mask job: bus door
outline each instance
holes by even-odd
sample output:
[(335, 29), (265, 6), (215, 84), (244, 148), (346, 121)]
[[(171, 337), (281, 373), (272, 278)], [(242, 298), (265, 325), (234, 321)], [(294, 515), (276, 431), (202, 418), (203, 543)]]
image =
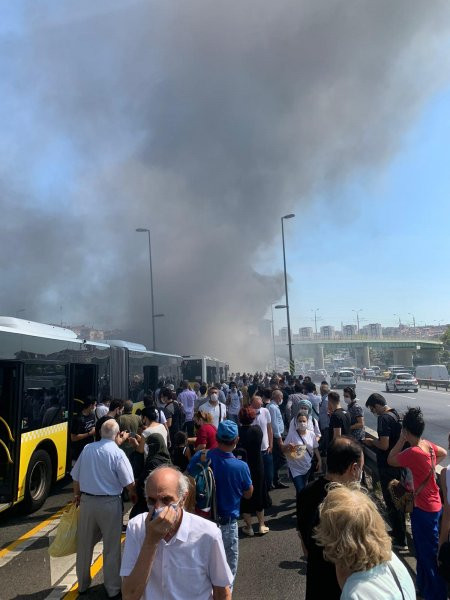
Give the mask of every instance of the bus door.
[(207, 383), (210, 385), (216, 383), (217, 377), (216, 378), (217, 371), (215, 366), (207, 366), (206, 370), (207, 372)]
[(20, 442), (18, 422), (19, 422), (21, 363), (0, 361), (0, 511), (3, 504), (8, 504), (14, 501), (17, 496)]
[(158, 366), (151, 365), (151, 366), (143, 366), (144, 378), (144, 389), (146, 393), (150, 390), (155, 391), (158, 387)]
[(71, 364), (70, 366), (69, 411), (69, 415), (77, 414), (82, 411), (84, 401), (88, 396), (92, 396), (97, 401), (98, 383), (98, 368), (96, 364)]

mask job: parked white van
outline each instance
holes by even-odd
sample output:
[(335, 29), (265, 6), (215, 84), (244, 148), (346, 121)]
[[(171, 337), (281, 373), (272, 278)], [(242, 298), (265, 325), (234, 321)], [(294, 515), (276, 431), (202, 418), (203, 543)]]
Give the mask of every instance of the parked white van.
[(446, 365), (418, 365), (415, 370), (415, 375), (417, 379), (426, 379), (437, 380), (442, 381), (449, 380), (449, 374)]

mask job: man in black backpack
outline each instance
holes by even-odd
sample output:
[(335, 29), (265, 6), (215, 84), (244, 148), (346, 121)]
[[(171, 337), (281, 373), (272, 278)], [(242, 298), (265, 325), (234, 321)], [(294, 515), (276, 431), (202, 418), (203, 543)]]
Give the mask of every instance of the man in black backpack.
[(185, 414), (182, 405), (177, 401), (175, 392), (173, 392), (168, 388), (163, 388), (160, 392), (160, 399), (164, 404), (163, 412), (167, 420), (166, 425), (168, 429), (171, 443), (171, 446), (174, 447), (174, 439), (176, 434), (184, 429), (185, 421)]
[(377, 458), (377, 462), (380, 480), (381, 488), (387, 511), (387, 516), (392, 529), (393, 547), (398, 550), (404, 550), (408, 548), (406, 544), (406, 533), (405, 516), (403, 512), (396, 509), (391, 497), (388, 487), (390, 482), (394, 479), (400, 479), (401, 469), (389, 466), (387, 460), (390, 450), (394, 447), (398, 440), (401, 432), (402, 426), (400, 417), (396, 410), (388, 406), (384, 397), (378, 393), (372, 393), (366, 401), (366, 407), (378, 418), (377, 427), (378, 439), (374, 439), (366, 437), (364, 440), (365, 445), (375, 450)]

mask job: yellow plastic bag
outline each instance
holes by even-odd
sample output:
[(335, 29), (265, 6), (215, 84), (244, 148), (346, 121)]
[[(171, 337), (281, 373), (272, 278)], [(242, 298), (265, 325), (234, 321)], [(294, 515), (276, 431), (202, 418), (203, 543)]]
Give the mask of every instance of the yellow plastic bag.
[(79, 509), (72, 503), (62, 515), (57, 530), (55, 538), (49, 547), (49, 553), (51, 557), (61, 557), (70, 555), (76, 553), (77, 547), (77, 529)]

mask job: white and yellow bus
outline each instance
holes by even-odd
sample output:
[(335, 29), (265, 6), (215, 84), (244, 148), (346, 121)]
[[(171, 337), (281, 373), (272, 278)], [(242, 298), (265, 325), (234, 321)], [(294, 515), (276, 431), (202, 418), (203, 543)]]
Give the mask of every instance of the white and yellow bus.
[(0, 317), (0, 512), (19, 502), (24, 502), (27, 510), (34, 511), (43, 504), (50, 490), (52, 483), (63, 478), (70, 467), (70, 429), (73, 415), (79, 412), (85, 398), (107, 396), (138, 401), (143, 392), (156, 389), (159, 378), (177, 384), (181, 379), (181, 356), (149, 352), (145, 347), (119, 341), (103, 343), (79, 339), (72, 330), (8, 317)]
[(224, 362), (212, 357), (197, 355), (183, 355), (182, 372), (183, 370), (183, 379), (193, 383), (200, 383), (204, 382), (210, 385), (228, 380), (229, 365)]

